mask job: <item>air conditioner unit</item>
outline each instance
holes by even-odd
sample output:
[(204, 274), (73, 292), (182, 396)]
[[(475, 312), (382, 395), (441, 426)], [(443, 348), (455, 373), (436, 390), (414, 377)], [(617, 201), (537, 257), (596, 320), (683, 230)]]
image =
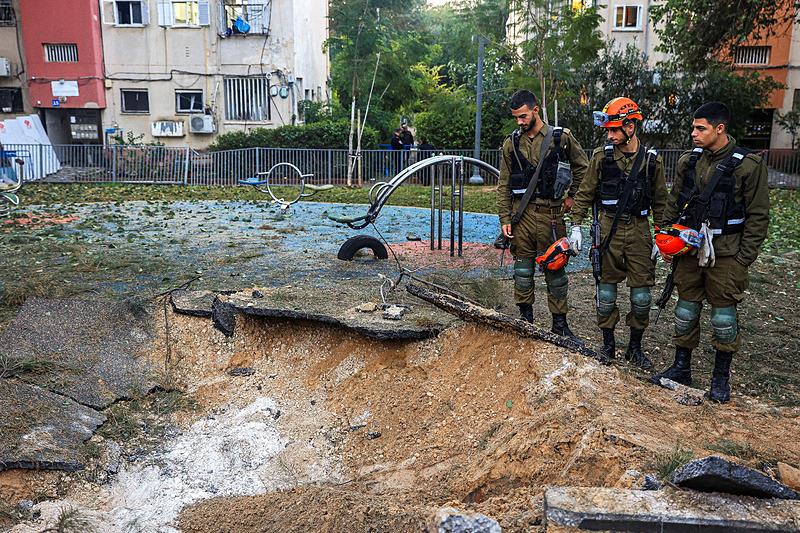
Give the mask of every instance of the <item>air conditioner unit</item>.
[(8, 59), (4, 57), (0, 57), (0, 77), (8, 77), (12, 76), (11, 69), (11, 65)]
[(208, 134), (215, 133), (215, 128), (214, 117), (211, 115), (192, 115), (189, 120), (190, 128), (190, 132), (193, 133)]
[(153, 137), (184, 137), (184, 132), (183, 128), (184, 124), (183, 121), (157, 121), (151, 123), (151, 132)]

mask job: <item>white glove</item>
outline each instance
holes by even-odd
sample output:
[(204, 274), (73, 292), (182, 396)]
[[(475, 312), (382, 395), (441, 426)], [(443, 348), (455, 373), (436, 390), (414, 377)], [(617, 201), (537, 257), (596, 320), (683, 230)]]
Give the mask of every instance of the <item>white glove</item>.
[(576, 253), (580, 252), (582, 248), (582, 233), (581, 226), (573, 225), (571, 229), (571, 234), (569, 239), (569, 243), (573, 251)]

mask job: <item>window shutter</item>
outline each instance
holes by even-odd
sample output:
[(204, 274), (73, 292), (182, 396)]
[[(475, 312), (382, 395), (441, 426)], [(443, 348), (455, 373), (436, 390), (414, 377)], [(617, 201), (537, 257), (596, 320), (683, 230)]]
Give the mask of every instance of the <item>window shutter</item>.
[(167, 27), (173, 25), (172, 1), (158, 0), (158, 25)]
[(150, 21), (149, 4), (148, 0), (142, 0), (141, 5), (142, 25), (149, 25)]
[(198, 5), (198, 17), (200, 26), (206, 26), (210, 25), (210, 10), (209, 1), (205, 1), (201, 0)]
[(117, 23), (116, 19), (117, 15), (115, 0), (103, 0), (101, 3), (101, 19), (103, 24), (112, 25)]

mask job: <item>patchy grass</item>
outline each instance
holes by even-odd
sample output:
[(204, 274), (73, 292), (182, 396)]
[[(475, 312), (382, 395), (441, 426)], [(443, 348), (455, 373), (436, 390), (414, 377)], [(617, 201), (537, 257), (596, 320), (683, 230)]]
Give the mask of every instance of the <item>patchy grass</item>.
[(106, 422), (98, 428), (97, 433), (103, 437), (118, 441), (125, 441), (136, 437), (141, 433), (142, 427), (136, 415), (139, 410), (139, 401), (135, 400), (131, 401), (124, 401), (116, 403), (105, 410), (103, 414), (107, 417)]
[(96, 531), (90, 519), (83, 514), (81, 510), (70, 506), (66, 506), (61, 508), (58, 516), (54, 524), (44, 529), (41, 533), (87, 533)]
[(670, 452), (662, 454), (657, 454), (649, 466), (655, 471), (660, 479), (665, 479), (676, 470), (693, 459), (694, 455), (692, 451), (683, 449), (676, 444), (676, 448)]
[(43, 374), (56, 371), (63, 372), (74, 372), (80, 369), (73, 365), (54, 360), (33, 358), (13, 358), (1, 353), (0, 354), (0, 379), (26, 374)]

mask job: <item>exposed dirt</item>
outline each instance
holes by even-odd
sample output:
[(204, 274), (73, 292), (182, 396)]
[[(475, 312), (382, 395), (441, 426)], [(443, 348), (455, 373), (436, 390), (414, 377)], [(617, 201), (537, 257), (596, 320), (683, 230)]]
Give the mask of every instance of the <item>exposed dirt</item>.
[[(435, 509), (450, 502), (494, 516), (507, 531), (533, 531), (541, 521), (540, 492), (545, 485), (624, 486), (630, 483), (625, 470), (654, 471), (656, 456), (682, 448), (705, 456), (721, 440), (744, 443), (757, 452), (751, 463), (800, 462), (800, 408), (771, 408), (760, 404), (688, 407), (675, 404), (667, 393), (618, 371), (566, 353), (552, 346), (471, 325), (449, 329), (437, 339), (421, 342), (376, 342), (316, 324), (247, 319), (232, 340), (224, 339), (199, 318), (171, 316), (171, 341), (174, 370), (188, 394), (208, 411), (233, 402), (242, 405), (263, 394), (277, 399), (287, 414), (279, 419), (278, 428), (299, 442), (309, 437), (342, 463), (344, 479), (337, 483), (260, 496), (204, 500), (183, 511), (180, 526), (184, 531), (345, 531), (369, 528), (379, 531), (417, 531)], [(246, 365), (256, 371), (249, 377), (230, 378), (225, 371)], [(304, 475), (300, 467), (296, 481), (302, 484)]]

